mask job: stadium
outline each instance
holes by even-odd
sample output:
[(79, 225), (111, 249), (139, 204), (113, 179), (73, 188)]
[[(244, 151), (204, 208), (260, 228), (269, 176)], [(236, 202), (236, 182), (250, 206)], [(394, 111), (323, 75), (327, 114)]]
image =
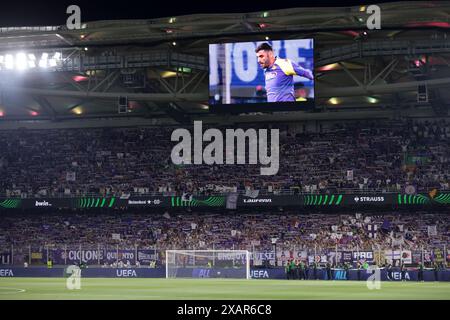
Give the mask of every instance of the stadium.
[(77, 8), (68, 9), (67, 24), (39, 26), (0, 26), (0, 300), (436, 300), (450, 300), (450, 184), (450, 39), (450, 2), (417, 1), (334, 7), (302, 7), (232, 13), (206, 13), (139, 19), (79, 21)]

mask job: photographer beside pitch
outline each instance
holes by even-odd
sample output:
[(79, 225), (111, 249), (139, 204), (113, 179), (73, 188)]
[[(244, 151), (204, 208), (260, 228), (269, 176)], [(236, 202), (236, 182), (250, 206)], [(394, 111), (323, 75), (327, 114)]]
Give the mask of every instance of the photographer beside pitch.
[(293, 76), (296, 75), (304, 77), (310, 80), (314, 80), (311, 70), (305, 69), (288, 59), (283, 59), (275, 56), (272, 47), (267, 43), (263, 43), (255, 49), (259, 65), (264, 69), (265, 81), (265, 87), (267, 94), (267, 102), (295, 102), (296, 100), (295, 96)]

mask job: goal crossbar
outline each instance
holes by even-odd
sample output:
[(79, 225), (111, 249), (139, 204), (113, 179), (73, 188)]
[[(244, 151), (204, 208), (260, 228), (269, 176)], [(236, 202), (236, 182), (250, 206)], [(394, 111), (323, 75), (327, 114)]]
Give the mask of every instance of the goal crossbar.
[[(250, 279), (250, 252), (247, 250), (218, 250), (220, 249), (206, 250), (203, 249), (199, 250), (190, 249), (192, 250), (166, 250), (166, 278), (187, 277), (212, 277), (219, 278), (223, 277), (228, 278), (241, 278)], [(216, 267), (215, 260), (219, 260), (223, 263), (232, 262), (232, 266)], [(196, 272), (192, 271), (192, 275), (188, 275), (187, 269), (200, 271), (201, 276), (193, 275)], [(186, 267), (186, 257), (191, 260)], [(183, 267), (179, 265), (178, 260), (182, 260)], [(197, 263), (198, 260), (202, 260), (203, 264), (199, 265)], [(207, 266), (204, 265), (205, 260), (208, 261)]]

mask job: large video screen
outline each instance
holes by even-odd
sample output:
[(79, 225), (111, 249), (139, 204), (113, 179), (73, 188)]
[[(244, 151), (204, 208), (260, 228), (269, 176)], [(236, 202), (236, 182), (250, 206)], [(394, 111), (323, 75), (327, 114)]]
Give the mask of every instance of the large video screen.
[(212, 111), (226, 112), (247, 111), (281, 111), (290, 110), (295, 111), (306, 110), (314, 106), (314, 39), (297, 39), (295, 40), (282, 40), (212, 44), (209, 45), (209, 104)]

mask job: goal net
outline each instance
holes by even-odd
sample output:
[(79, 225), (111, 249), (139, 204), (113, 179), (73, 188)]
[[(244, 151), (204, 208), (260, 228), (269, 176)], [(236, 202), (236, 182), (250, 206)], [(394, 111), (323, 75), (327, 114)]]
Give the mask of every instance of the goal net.
[(220, 278), (243, 279), (250, 279), (250, 253), (246, 250), (166, 250), (166, 278)]

